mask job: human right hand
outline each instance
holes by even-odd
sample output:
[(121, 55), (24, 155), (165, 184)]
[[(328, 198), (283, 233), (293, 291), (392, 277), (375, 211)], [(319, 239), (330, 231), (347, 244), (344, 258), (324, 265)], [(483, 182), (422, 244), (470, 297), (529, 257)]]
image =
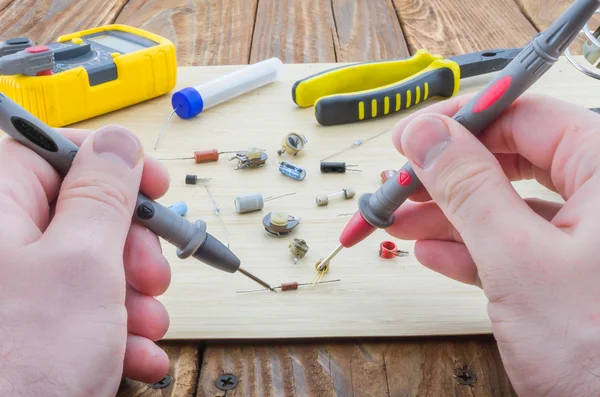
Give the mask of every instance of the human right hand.
[[(482, 287), (488, 299), (488, 313), (505, 367), (515, 389), (521, 396), (600, 396), (600, 211), (600, 116), (581, 107), (551, 98), (528, 95), (518, 100), (477, 138), (451, 118), (471, 97), (460, 97), (431, 106), (401, 121), (395, 126), (394, 143), (397, 149), (408, 158), (425, 189), (418, 190), (396, 213), (396, 223), (387, 231), (398, 239), (416, 240), (415, 255), (424, 266), (458, 281)], [(535, 179), (542, 185), (560, 194), (566, 202), (562, 204), (520, 197), (509, 181)]]

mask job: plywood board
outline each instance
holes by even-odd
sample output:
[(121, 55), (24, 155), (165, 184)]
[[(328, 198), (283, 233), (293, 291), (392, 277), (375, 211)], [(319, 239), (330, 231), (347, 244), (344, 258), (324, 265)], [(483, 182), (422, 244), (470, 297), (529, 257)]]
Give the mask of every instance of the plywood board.
[[(270, 157), (265, 167), (252, 170), (234, 170), (235, 164), (224, 154), (219, 162), (198, 165), (190, 161), (167, 161), (172, 178), (171, 190), (160, 200), (165, 206), (184, 199), (189, 205), (188, 220), (204, 219), (209, 231), (221, 240), (230, 242), (232, 250), (242, 259), (243, 267), (274, 284), (290, 281), (307, 282), (314, 276), (314, 263), (336, 246), (339, 234), (349, 217), (337, 216), (357, 210), (357, 199), (332, 203), (326, 207), (316, 207), (315, 195), (353, 186), (359, 195), (376, 190), (380, 185), (380, 170), (400, 167), (406, 160), (394, 150), (389, 132), (335, 159), (359, 166), (362, 172), (340, 175), (320, 174), (319, 160), (353, 143), (385, 130), (410, 112), (374, 121), (336, 127), (321, 127), (315, 121), (312, 109), (298, 109), (291, 100), (290, 90), (295, 80), (335, 65), (333, 64), (286, 65), (283, 80), (211, 109), (192, 120), (173, 118), (156, 152), (152, 150), (156, 136), (171, 110), (170, 95), (79, 124), (92, 129), (108, 124), (122, 124), (138, 134), (149, 152), (160, 159), (190, 155), (193, 150), (216, 148), (223, 151), (256, 146), (266, 149)], [(479, 289), (457, 283), (420, 266), (413, 256), (384, 261), (378, 257), (379, 242), (390, 237), (383, 231), (379, 231), (354, 248), (342, 251), (333, 263), (326, 279), (341, 278), (342, 282), (285, 293), (260, 292), (238, 295), (237, 290), (254, 288), (255, 284), (240, 274), (223, 273), (196, 261), (178, 259), (172, 246), (164, 242), (163, 249), (172, 266), (173, 275), (170, 289), (161, 298), (171, 315), (171, 325), (166, 338), (236, 339), (428, 335), (489, 333), (490, 329), (484, 294)], [(586, 77), (562, 59), (531, 91), (548, 94), (589, 107), (600, 107), (600, 82)], [(291, 237), (275, 238), (264, 231), (260, 219), (270, 211), (281, 211), (303, 219)], [(296, 195), (266, 203), (263, 212), (241, 215), (235, 213), (233, 202), (237, 195), (262, 191), (264, 197), (292, 193)], [(180, 68), (177, 88), (198, 84), (237, 69), (242, 66)], [(296, 158), (276, 155), (282, 138), (289, 132), (303, 133), (308, 139), (307, 149)], [(229, 235), (215, 214), (209, 196), (203, 187), (183, 184), (186, 173), (214, 179), (207, 185), (221, 208), (221, 215)], [(306, 168), (307, 176), (302, 183), (283, 176), (278, 172), (278, 160), (285, 160)], [(514, 184), (522, 195), (560, 201), (558, 197), (533, 182)], [(310, 248), (306, 257), (295, 266), (287, 248), (293, 237), (305, 238)], [(489, 81), (490, 75), (463, 82), (462, 93), (476, 91)], [(413, 241), (397, 241), (400, 249), (413, 252)]]

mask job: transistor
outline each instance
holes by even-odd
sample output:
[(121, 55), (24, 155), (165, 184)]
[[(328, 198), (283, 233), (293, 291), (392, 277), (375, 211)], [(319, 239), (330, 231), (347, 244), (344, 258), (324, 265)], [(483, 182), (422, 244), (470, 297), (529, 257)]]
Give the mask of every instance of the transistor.
[(237, 152), (235, 156), (230, 159), (230, 161), (237, 159), (238, 163), (236, 170), (246, 168), (257, 168), (263, 166), (268, 158), (268, 156), (264, 150), (255, 148), (251, 148), (246, 151), (241, 152)]
[(327, 206), (330, 200), (334, 200), (342, 198), (345, 199), (349, 199), (354, 197), (356, 192), (353, 188), (347, 188), (325, 195), (320, 195), (316, 197), (315, 201), (318, 206)]
[[(289, 291), (297, 290), (299, 287), (312, 285), (312, 283), (304, 283), (290, 282), (288, 283), (283, 283), (279, 286), (273, 287), (275, 289), (281, 289), (282, 292)], [(251, 292), (270, 291), (266, 287), (261, 289), (257, 289), (237, 291), (237, 293), (247, 293)], [(328, 280), (319, 283), (321, 284), (341, 282), (341, 279), (336, 279), (334, 280)]]
[(297, 264), (299, 259), (301, 259), (305, 256), (309, 249), (308, 245), (306, 244), (305, 240), (301, 239), (295, 238), (289, 245), (288, 247), (290, 251), (294, 258), (294, 263)]
[(277, 151), (278, 155), (282, 155), (282, 154), (286, 153), (290, 155), (295, 156), (303, 149), (305, 144), (308, 142), (305, 136), (295, 133), (291, 133), (285, 136), (282, 142), (282, 147)]
[(348, 167), (357, 167), (357, 165), (348, 165), (344, 162), (320, 162), (320, 169), (322, 173), (344, 173), (347, 171), (362, 172), (358, 169), (352, 169)]
[(280, 162), (279, 170), (282, 174), (287, 176), (293, 179), (300, 181), (304, 180), (306, 176), (306, 171), (303, 167), (296, 166), (286, 162)]
[(195, 185), (199, 183), (200, 182), (207, 182), (213, 179), (211, 178), (198, 178), (198, 176), (197, 175), (187, 174), (185, 177), (185, 184), (191, 185)]
[(236, 211), (239, 214), (253, 212), (262, 210), (265, 202), (292, 195), (297, 193), (290, 193), (274, 197), (270, 196), (264, 199), (262, 193), (255, 193), (253, 194), (248, 194), (239, 196), (235, 198), (234, 203)]
[(185, 202), (181, 201), (180, 201), (168, 207), (169, 209), (182, 216), (185, 216), (188, 210), (188, 208)]
[(397, 172), (398, 171), (392, 170), (385, 170), (380, 173), (382, 183), (384, 183), (389, 179), (395, 176)]
[(300, 220), (293, 217), (284, 213), (276, 212), (270, 212), (263, 218), (262, 222), (265, 229), (268, 233), (277, 236), (285, 236), (290, 235), (300, 222)]
[(327, 274), (329, 270), (330, 266), (329, 262), (324, 261), (328, 258), (323, 259), (323, 258), (318, 261), (317, 261), (315, 265), (316, 273), (312, 280), (311, 279), (311, 284), (316, 284), (321, 283), (321, 281), (325, 274)]
[(201, 163), (214, 162), (218, 161), (221, 154), (241, 153), (245, 151), (241, 150), (231, 151), (225, 151), (219, 152), (218, 149), (210, 149), (204, 150), (194, 151), (193, 156), (191, 157), (170, 158), (162, 159), (160, 160), (193, 160), (197, 163)]

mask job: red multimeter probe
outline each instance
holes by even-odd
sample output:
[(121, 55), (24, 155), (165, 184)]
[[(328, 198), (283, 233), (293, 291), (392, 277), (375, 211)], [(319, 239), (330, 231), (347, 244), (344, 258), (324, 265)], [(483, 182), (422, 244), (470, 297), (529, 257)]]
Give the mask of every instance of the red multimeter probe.
[[(551, 67), (571, 43), (599, 6), (600, 0), (576, 0), (547, 30), (534, 38), (511, 63), (506, 66), (483, 90), (452, 117), (472, 133), (477, 136)], [(325, 267), (336, 254), (344, 247), (349, 248), (359, 243), (379, 228), (384, 229), (390, 227), (394, 221), (394, 213), (421, 184), (410, 164), (406, 163), (393, 177), (387, 180), (376, 192), (363, 195), (359, 201), (359, 210), (347, 224), (340, 237), (340, 245), (319, 263), (319, 268)]]

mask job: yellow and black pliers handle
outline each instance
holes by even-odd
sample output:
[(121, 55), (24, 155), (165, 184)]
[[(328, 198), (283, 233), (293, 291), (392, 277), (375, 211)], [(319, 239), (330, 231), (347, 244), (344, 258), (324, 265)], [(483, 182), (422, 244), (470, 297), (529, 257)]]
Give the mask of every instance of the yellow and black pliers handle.
[(377, 118), (409, 108), (433, 97), (450, 98), (458, 93), (461, 78), (469, 77), (501, 70), (522, 50), (521, 49), (491, 50), (468, 54), (445, 59), (439, 55), (433, 55), (424, 50), (418, 50), (412, 57), (405, 59), (362, 63), (343, 66), (318, 73), (296, 82), (292, 89), (292, 98), (297, 105), (303, 108), (315, 106), (315, 115), (318, 122), (326, 126), (344, 124)]

